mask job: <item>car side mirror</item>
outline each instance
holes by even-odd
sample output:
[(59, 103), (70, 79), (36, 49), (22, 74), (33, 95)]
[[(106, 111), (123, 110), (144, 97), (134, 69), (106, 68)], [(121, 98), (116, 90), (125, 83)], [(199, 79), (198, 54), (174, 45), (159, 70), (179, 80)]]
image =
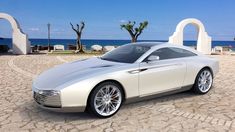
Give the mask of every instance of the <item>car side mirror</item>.
[(160, 57), (155, 55), (151, 55), (147, 58), (147, 62), (152, 62), (160, 60)]

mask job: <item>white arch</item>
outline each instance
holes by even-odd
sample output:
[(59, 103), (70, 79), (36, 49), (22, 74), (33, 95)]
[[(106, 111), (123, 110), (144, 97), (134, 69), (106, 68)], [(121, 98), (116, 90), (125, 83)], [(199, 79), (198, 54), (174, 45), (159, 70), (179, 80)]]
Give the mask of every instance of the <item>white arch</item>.
[(9, 21), (10, 25), (11, 23), (12, 29), (12, 36), (13, 52), (15, 54), (26, 54), (30, 52), (30, 40), (29, 42), (27, 34), (24, 34), (21, 29), (20, 26), (15, 18), (5, 13), (0, 13), (0, 19), (4, 19), (8, 21)]
[(198, 31), (197, 49), (197, 50), (203, 53), (204, 54), (211, 54), (211, 37), (209, 36), (208, 35), (202, 22), (197, 19), (193, 18), (188, 18), (183, 20), (177, 25), (176, 30), (173, 35), (169, 37), (169, 43), (177, 44), (182, 45), (183, 45), (183, 33), (185, 26), (189, 25), (187, 24), (192, 24), (197, 27)]

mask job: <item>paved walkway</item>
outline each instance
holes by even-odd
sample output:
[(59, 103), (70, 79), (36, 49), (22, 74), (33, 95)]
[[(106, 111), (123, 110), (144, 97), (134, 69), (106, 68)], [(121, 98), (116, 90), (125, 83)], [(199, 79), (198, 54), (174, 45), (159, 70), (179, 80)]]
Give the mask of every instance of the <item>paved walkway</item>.
[(213, 89), (208, 94), (199, 96), (188, 92), (186, 92), (132, 104), (124, 105), (116, 115), (107, 119), (99, 119), (86, 113), (59, 113), (42, 110), (36, 106), (32, 98), (31, 86), (33, 78), (43, 71), (56, 65), (87, 57), (89, 56), (58, 56), (36, 55), (20, 56), (2, 55), (0, 58), (0, 127), (0, 132), (9, 131), (63, 131), (93, 131), (167, 131), (192, 132), (196, 131), (200, 132), (215, 131), (221, 132), (226, 131), (235, 131), (235, 60), (235, 56), (216, 56), (220, 61), (220, 73), (215, 77)]

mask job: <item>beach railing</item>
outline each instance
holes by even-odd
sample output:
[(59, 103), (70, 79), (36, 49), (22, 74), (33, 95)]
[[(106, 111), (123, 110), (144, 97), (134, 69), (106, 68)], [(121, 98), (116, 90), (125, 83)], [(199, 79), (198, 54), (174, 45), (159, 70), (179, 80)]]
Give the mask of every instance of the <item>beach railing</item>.
[(65, 45), (54, 45), (54, 51), (61, 50), (63, 51), (65, 49), (64, 46)]
[(222, 54), (220, 55), (225, 54), (230, 54), (232, 52), (231, 47), (227, 46), (215, 46), (212, 50), (212, 54)]

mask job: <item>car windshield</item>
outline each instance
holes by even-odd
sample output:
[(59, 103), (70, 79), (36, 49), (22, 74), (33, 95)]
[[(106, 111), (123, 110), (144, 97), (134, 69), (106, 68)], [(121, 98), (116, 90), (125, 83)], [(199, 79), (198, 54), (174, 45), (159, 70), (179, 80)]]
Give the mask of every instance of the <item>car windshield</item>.
[(129, 44), (127, 45), (121, 46), (107, 53), (100, 58), (104, 60), (119, 62), (124, 63), (133, 63), (141, 56), (147, 51), (151, 48), (148, 46), (141, 45), (135, 44)]

